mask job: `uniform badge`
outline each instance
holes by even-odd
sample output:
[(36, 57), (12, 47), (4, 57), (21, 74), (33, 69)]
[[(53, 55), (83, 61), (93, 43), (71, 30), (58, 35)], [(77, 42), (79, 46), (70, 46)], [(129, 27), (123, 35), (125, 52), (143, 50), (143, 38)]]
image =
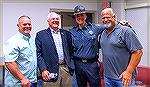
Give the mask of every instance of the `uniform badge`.
[(89, 34), (92, 35), (93, 35), (93, 31), (89, 31)]

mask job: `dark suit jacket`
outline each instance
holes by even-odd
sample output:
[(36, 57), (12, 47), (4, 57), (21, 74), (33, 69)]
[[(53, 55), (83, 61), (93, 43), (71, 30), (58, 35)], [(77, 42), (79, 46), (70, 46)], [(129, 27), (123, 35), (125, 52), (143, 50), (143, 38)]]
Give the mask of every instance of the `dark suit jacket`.
[[(59, 60), (55, 44), (51, 33), (51, 29), (49, 28), (38, 32), (36, 35), (36, 39), (35, 39), (37, 50), (37, 62), (40, 72), (41, 72), (46, 69), (47, 70), (51, 73), (58, 73), (59, 69), (59, 64), (58, 62)], [(64, 52), (65, 61), (69, 69), (74, 69), (74, 65), (73, 61), (71, 57), (73, 49), (72, 47), (72, 43), (71, 34), (70, 32), (66, 30), (60, 29), (60, 32), (62, 39), (63, 52)]]

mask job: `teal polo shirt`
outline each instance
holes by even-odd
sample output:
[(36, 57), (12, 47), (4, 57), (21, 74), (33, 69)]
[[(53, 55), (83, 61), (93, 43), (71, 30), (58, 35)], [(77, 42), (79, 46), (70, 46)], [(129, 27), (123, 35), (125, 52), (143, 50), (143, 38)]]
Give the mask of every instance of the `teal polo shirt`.
[[(17, 33), (17, 34), (10, 38), (4, 45), (4, 50), (3, 48), (4, 54), (5, 63), (6, 62), (16, 62), (17, 65), (20, 70), (25, 76), (27, 78), (31, 81), (29, 82), (33, 82), (33, 83), (37, 81), (36, 74), (37, 63), (36, 50), (35, 42), (30, 36), (26, 36), (20, 33)], [(8, 86), (15, 87), (21, 87), (21, 82), (12, 75), (6, 67), (5, 68), (5, 75), (4, 82), (6, 87)]]

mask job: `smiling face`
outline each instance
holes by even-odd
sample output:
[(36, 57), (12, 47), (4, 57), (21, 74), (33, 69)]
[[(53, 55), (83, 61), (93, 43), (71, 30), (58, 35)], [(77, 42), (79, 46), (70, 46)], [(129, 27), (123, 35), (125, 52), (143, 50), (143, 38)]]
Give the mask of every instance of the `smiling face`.
[(102, 20), (102, 22), (105, 26), (107, 29), (113, 29), (114, 25), (115, 27), (116, 19), (112, 11), (112, 9), (107, 8), (105, 9), (101, 12)]
[(76, 16), (75, 14), (75, 19), (78, 25), (84, 25), (86, 22), (86, 18), (87, 18), (86, 14), (77, 14)]
[(17, 25), (20, 33), (22, 33), (24, 35), (29, 35), (32, 28), (31, 22), (30, 18), (26, 16), (23, 16), (18, 19), (18, 24)]
[(57, 14), (53, 12), (51, 13), (49, 13), (48, 16), (48, 23), (51, 29), (56, 30), (58, 29), (60, 22), (61, 18), (60, 20), (60, 15)]

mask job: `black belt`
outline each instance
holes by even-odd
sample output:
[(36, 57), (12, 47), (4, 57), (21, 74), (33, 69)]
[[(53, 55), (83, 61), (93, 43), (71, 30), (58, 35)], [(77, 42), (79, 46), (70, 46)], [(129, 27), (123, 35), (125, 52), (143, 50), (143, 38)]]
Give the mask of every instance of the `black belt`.
[(93, 58), (87, 59), (78, 57), (74, 57), (74, 61), (75, 60), (85, 63), (89, 63), (96, 62), (98, 61), (98, 58)]

